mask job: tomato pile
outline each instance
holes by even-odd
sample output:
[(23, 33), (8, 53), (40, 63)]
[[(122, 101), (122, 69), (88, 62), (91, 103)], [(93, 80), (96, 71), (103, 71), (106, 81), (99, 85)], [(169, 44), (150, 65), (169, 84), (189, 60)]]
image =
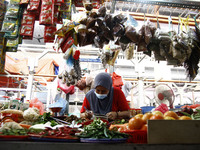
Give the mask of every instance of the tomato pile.
[(150, 112), (143, 114), (138, 114), (133, 117), (130, 119), (129, 119), (128, 123), (120, 124), (115, 124), (110, 126), (109, 129), (112, 130), (117, 130), (121, 132), (128, 131), (132, 131), (136, 130), (147, 131), (147, 121), (150, 120), (193, 120), (197, 119), (196, 120), (200, 119), (200, 112), (194, 115), (194, 114), (189, 116), (183, 115), (185, 116), (178, 116), (178, 114), (176, 112), (172, 111), (168, 111), (163, 114), (162, 112), (158, 111), (152, 111), (154, 112)]

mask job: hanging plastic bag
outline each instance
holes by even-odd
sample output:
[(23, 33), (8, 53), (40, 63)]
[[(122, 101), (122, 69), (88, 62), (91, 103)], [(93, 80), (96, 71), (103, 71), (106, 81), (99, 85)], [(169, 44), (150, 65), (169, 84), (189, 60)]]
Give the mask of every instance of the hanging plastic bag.
[(38, 98), (33, 98), (35, 99), (30, 100), (30, 104), (29, 107), (35, 107), (39, 109), (40, 113), (40, 115), (43, 115), (44, 111), (44, 105), (40, 100), (39, 102)]
[(119, 50), (112, 52), (115, 54), (113, 56), (108, 62), (109, 65), (114, 66), (114, 64), (116, 60), (119, 53)]
[(127, 17), (127, 21), (125, 23), (126, 26), (132, 26), (137, 27), (138, 26), (138, 22), (134, 19), (134, 17), (128, 14), (125, 16)]
[(67, 85), (62, 83), (62, 80), (58, 79), (58, 84), (57, 88), (59, 88), (64, 92), (66, 93), (64, 94), (74, 94), (75, 90), (74, 89), (74, 85), (67, 86)]
[(118, 76), (114, 71), (111, 76), (112, 76), (113, 86), (114, 87), (121, 87), (123, 84), (122, 78), (119, 74)]
[(128, 47), (125, 51), (125, 57), (128, 61), (129, 60), (133, 58), (135, 45), (134, 43), (129, 43)]

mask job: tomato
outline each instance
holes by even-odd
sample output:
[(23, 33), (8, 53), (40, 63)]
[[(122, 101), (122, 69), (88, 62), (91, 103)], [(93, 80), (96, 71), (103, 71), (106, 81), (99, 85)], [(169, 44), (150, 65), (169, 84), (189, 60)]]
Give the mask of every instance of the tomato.
[(142, 118), (142, 120), (145, 122), (143, 123), (147, 123), (147, 119), (148, 121), (153, 114), (149, 112), (147, 113), (145, 113)]
[(150, 120), (163, 120), (164, 118), (165, 117), (158, 114), (154, 114), (156, 115), (152, 115), (150, 118)]
[(155, 114), (163, 116), (163, 113), (160, 111), (156, 111), (158, 110), (152, 112), (153, 115), (155, 115)]
[(147, 124), (144, 124), (140, 130), (147, 131)]
[(135, 117), (142, 118), (143, 116), (143, 114), (138, 114), (133, 117)]
[(175, 112), (171, 111), (168, 111), (164, 113), (164, 117), (168, 117), (166, 116), (170, 117), (173, 117), (175, 119), (179, 119), (179, 117)]
[(165, 119), (163, 120), (177, 120), (174, 118), (169, 116), (167, 116), (163, 118)]
[(132, 130), (137, 130), (141, 129), (144, 124), (144, 122), (141, 118), (135, 117), (134, 117), (130, 119), (128, 125), (129, 129)]
[(182, 116), (178, 119), (181, 120), (191, 120), (193, 119), (188, 116)]

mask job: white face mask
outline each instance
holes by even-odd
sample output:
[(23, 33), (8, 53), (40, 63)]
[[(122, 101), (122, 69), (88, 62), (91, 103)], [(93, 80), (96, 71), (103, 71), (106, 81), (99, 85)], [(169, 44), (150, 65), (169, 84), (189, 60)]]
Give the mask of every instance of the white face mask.
[(100, 94), (96, 93), (96, 90), (95, 93), (98, 99), (102, 99), (106, 98), (108, 94)]

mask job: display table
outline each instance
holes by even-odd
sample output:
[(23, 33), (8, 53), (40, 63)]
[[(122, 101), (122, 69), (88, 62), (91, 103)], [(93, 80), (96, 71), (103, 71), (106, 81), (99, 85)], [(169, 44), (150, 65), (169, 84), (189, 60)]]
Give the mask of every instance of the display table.
[(0, 141), (0, 150), (199, 150), (200, 148), (200, 144), (186, 144), (175, 144), (171, 145), (171, 144), (165, 145), (161, 145), (139, 144), (126, 143), (112, 144), (107, 144), (87, 143), (75, 143), (47, 142), (32, 142), (24, 141), (26, 142), (14, 141)]

